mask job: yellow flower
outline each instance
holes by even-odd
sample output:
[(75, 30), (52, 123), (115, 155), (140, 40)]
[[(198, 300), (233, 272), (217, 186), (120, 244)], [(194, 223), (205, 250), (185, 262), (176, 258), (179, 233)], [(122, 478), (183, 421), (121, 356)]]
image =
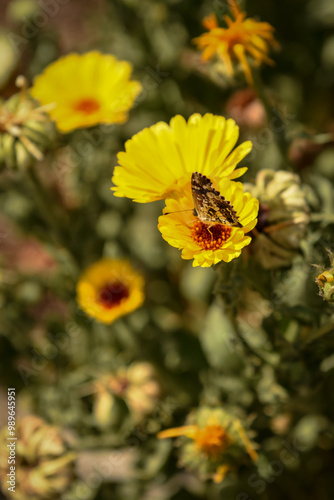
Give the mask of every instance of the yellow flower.
[(95, 50), (82, 55), (74, 53), (63, 57), (48, 66), (43, 73), (35, 78), (30, 94), (44, 105), (53, 103), (54, 107), (49, 113), (51, 117), (56, 123), (59, 130), (64, 133), (83, 127), (89, 127), (101, 123), (124, 123), (127, 119), (129, 110), (142, 87), (139, 82), (129, 80), (132, 68), (131, 64), (125, 61), (119, 61), (114, 56), (101, 54)]
[(208, 267), (221, 261), (229, 262), (240, 255), (243, 247), (250, 243), (252, 237), (244, 235), (256, 226), (259, 202), (248, 193), (244, 193), (242, 183), (231, 181), (227, 178), (219, 180), (219, 177), (211, 177), (211, 181), (225, 199), (231, 203), (238, 216), (239, 221), (242, 227), (232, 227), (220, 224), (211, 225), (204, 223), (197, 217), (193, 215), (192, 210), (194, 206), (191, 189), (190, 182), (177, 197), (167, 199), (164, 214), (159, 219), (158, 227), (164, 239), (171, 245), (182, 250), (182, 259), (194, 259), (193, 266)]
[(109, 259), (105, 258), (98, 261), (87, 268), (81, 276), (77, 285), (77, 300), (81, 308), (90, 316), (104, 323), (108, 324), (114, 321), (119, 317), (129, 313), (136, 309), (143, 303), (144, 297), (143, 290), (144, 282), (142, 276), (136, 272), (128, 261), (119, 259), (120, 260)]
[(233, 179), (242, 175), (248, 169), (244, 168), (236, 169), (236, 165), (250, 152), (252, 145), (250, 141), (244, 142), (231, 152), (237, 142), (239, 134), (239, 128), (231, 118), (227, 120), (221, 116), (216, 116), (209, 113), (203, 116), (194, 113), (187, 122), (182, 116), (178, 115), (171, 119), (169, 126), (166, 122), (160, 122), (134, 135), (125, 145), (126, 151), (118, 154), (119, 166), (115, 167), (113, 179), (115, 195), (119, 197), (128, 197), (137, 202), (143, 203), (166, 198), (172, 195), (174, 191), (181, 189), (188, 184), (191, 174), (195, 171), (205, 175), (219, 179), (226, 177)]
[(273, 61), (268, 56), (270, 45), (275, 48), (280, 47), (273, 35), (274, 28), (269, 23), (263, 22), (259, 22), (254, 19), (246, 17), (246, 13), (242, 12), (236, 0), (229, 0), (232, 16), (225, 15), (223, 18), (227, 26), (226, 28), (219, 27), (215, 14), (212, 14), (203, 20), (203, 25), (209, 31), (194, 39), (199, 49), (203, 49), (202, 60), (209, 60), (215, 53), (223, 64), (225, 69), (229, 76), (233, 76), (233, 65), (235, 62), (240, 63), (248, 84), (252, 85), (253, 81), (248, 56), (257, 65), (264, 63), (273, 64)]
[(196, 470), (203, 479), (210, 477), (216, 482), (221, 482), (229, 471), (236, 469), (239, 464), (242, 463), (246, 451), (251, 459), (256, 463), (258, 456), (240, 421), (224, 410), (220, 408), (213, 409), (207, 407), (203, 407), (196, 410), (188, 416), (187, 421), (190, 425), (186, 425), (181, 427), (168, 429), (159, 433), (158, 438), (162, 439), (174, 437), (181, 437), (180, 464), (192, 470)]

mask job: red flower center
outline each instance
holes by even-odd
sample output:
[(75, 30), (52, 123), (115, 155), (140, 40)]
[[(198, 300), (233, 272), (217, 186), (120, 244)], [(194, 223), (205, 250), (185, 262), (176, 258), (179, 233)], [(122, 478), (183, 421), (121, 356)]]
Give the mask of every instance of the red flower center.
[(96, 99), (92, 98), (88, 98), (78, 101), (75, 105), (75, 110), (81, 112), (85, 114), (91, 114), (99, 110), (100, 109), (100, 105), (98, 101)]
[(116, 281), (112, 282), (106, 284), (99, 292), (98, 297), (98, 301), (101, 305), (107, 309), (110, 309), (120, 304), (121, 301), (129, 297), (129, 289), (126, 285), (120, 282)]
[(192, 236), (194, 241), (204, 250), (216, 250), (221, 248), (231, 235), (232, 229), (231, 227), (218, 224), (211, 226), (207, 225), (200, 221), (195, 223), (192, 229)]

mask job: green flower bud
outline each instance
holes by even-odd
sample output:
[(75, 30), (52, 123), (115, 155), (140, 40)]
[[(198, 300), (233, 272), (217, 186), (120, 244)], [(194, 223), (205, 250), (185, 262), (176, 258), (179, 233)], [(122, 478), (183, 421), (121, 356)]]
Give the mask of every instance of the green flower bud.
[(42, 160), (44, 151), (52, 146), (55, 139), (55, 127), (49, 116), (45, 112), (45, 108), (39, 106), (27, 93), (25, 87), (25, 81), (23, 77), (19, 77), (17, 80), (18, 85), (23, 89), (6, 101), (0, 101), (0, 168), (6, 167), (12, 169), (26, 169), (36, 160)]

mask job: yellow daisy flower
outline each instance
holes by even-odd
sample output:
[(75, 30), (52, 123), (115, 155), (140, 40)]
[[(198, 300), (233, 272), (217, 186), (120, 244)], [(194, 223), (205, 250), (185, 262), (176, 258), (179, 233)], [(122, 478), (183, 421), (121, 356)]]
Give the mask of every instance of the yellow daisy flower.
[(118, 197), (128, 197), (137, 202), (144, 203), (166, 198), (172, 195), (174, 191), (181, 189), (188, 183), (192, 172), (196, 171), (202, 174), (219, 179), (226, 177), (233, 179), (242, 175), (248, 168), (242, 168), (236, 169), (236, 165), (250, 152), (253, 143), (246, 141), (232, 151), (238, 139), (239, 133), (239, 128), (233, 120), (207, 113), (203, 116), (194, 113), (187, 122), (182, 116), (178, 115), (171, 119), (169, 126), (166, 122), (160, 122), (139, 132), (126, 142), (125, 151), (118, 154), (119, 165), (114, 168), (113, 182), (116, 186), (112, 188)]
[(198, 217), (193, 215), (194, 205), (190, 182), (185, 187), (176, 197), (167, 199), (164, 214), (159, 219), (158, 227), (164, 238), (170, 245), (183, 250), (181, 255), (183, 259), (194, 259), (193, 266), (209, 267), (221, 261), (229, 262), (240, 255), (243, 247), (250, 243), (251, 237), (245, 235), (254, 228), (257, 222), (257, 216), (260, 203), (248, 193), (244, 193), (242, 183), (231, 181), (226, 178), (221, 179), (217, 176), (210, 179), (214, 185), (225, 199), (230, 202), (238, 217), (241, 227), (233, 227), (228, 225), (203, 223)]
[(69, 132), (77, 128), (88, 127), (101, 123), (124, 123), (128, 117), (128, 112), (142, 88), (140, 83), (136, 81), (130, 81), (132, 67), (130, 63), (117, 60), (114, 56), (101, 54), (95, 50), (81, 55), (74, 53), (63, 57), (48, 66), (43, 73), (35, 78), (31, 93), (33, 97), (44, 105), (54, 104), (54, 108), (49, 113), (51, 117), (56, 123), (59, 130), (64, 133)]
[(275, 63), (268, 56), (269, 51), (271, 46), (277, 49), (279, 46), (273, 35), (274, 28), (269, 23), (256, 21), (255, 19), (247, 18), (247, 14), (241, 10), (236, 0), (229, 0), (232, 16), (226, 15), (223, 18), (227, 26), (225, 29), (219, 26), (215, 14), (212, 14), (203, 20), (203, 25), (208, 31), (193, 40), (199, 49), (203, 50), (202, 59), (207, 60), (216, 54), (223, 64), (226, 71), (229, 76), (233, 76), (233, 63), (240, 63), (249, 86), (253, 84), (253, 80), (248, 57), (258, 66), (264, 62), (271, 65)]
[(127, 260), (106, 258), (98, 261), (87, 268), (81, 276), (77, 285), (77, 301), (81, 308), (90, 316), (104, 323), (109, 324), (116, 320), (119, 317), (129, 313), (136, 309), (143, 303), (144, 297), (143, 291), (144, 281), (141, 275), (136, 272)]

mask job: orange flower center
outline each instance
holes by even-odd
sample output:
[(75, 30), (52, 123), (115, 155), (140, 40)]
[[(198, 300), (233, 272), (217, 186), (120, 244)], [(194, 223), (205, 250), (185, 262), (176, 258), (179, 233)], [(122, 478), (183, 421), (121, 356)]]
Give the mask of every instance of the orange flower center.
[(124, 394), (130, 383), (129, 379), (125, 376), (124, 375), (122, 376), (117, 376), (111, 380), (110, 385), (113, 392), (115, 394), (120, 396)]
[(98, 101), (96, 99), (92, 98), (88, 98), (78, 101), (75, 105), (75, 110), (83, 113), (88, 115), (93, 113), (99, 110), (100, 109), (100, 105)]
[(198, 220), (193, 227), (192, 232), (192, 236), (194, 241), (204, 250), (216, 250), (221, 248), (231, 235), (232, 229), (231, 227), (218, 224), (210, 226)]
[(228, 29), (230, 30), (225, 31), (219, 36), (218, 37), (220, 40), (224, 42), (224, 41), (228, 43), (230, 50), (235, 45), (239, 43), (243, 44), (245, 42), (246, 34), (245, 30), (242, 24), (238, 23), (240, 24), (235, 24)]
[(97, 300), (101, 305), (107, 309), (110, 309), (120, 304), (122, 300), (129, 297), (129, 288), (121, 282), (116, 281), (108, 283), (102, 288), (99, 291)]
[(197, 447), (212, 459), (216, 459), (223, 453), (230, 443), (230, 439), (226, 432), (220, 425), (216, 424), (212, 424), (202, 428), (198, 428), (194, 439)]

